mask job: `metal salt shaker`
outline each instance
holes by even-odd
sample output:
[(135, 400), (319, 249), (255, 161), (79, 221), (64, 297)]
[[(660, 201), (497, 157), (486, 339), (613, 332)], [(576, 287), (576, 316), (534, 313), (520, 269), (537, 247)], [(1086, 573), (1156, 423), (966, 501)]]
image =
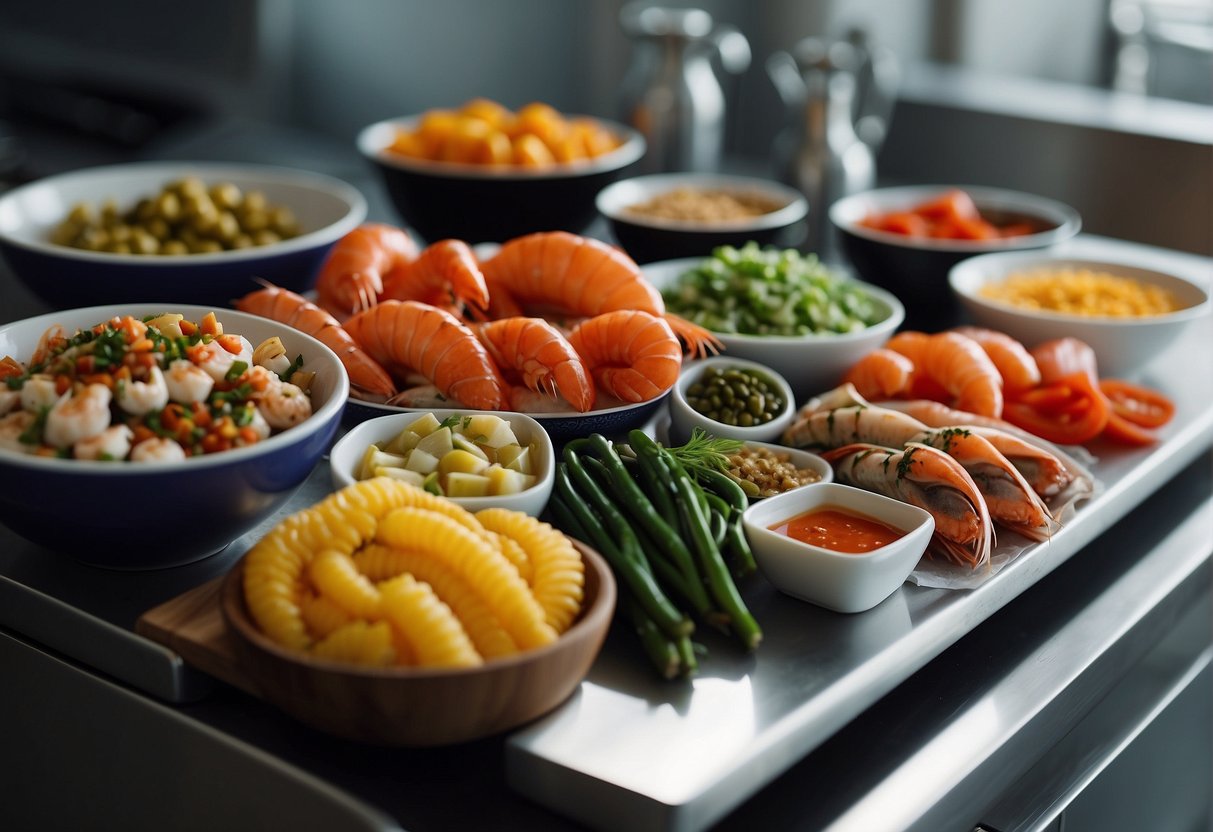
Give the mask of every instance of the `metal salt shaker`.
[(684, 170), (718, 171), (723, 151), (726, 104), (723, 89), (711, 62), (717, 57), (724, 72), (742, 73), (750, 63), (749, 41), (731, 26), (717, 26), (705, 10), (689, 8), (666, 8), (632, 3), (623, 8), (620, 15), (621, 28), (636, 42), (632, 61), (621, 88), (622, 118), (643, 134), (649, 147), (639, 167), (647, 173)]

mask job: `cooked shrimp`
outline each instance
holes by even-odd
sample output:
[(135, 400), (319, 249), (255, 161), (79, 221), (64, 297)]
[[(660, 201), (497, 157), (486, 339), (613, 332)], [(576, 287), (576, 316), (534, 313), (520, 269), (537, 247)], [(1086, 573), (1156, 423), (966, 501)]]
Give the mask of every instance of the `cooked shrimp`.
[(60, 324), (54, 324), (42, 334), (30, 360), (31, 365), (40, 365), (50, 356), (52, 351), (67, 340), (65, 332)]
[(258, 411), (271, 428), (285, 429), (300, 423), (312, 414), (311, 400), (302, 389), (292, 383), (278, 381), (251, 395)]
[(346, 325), (349, 335), (378, 362), (401, 372), (412, 370), (434, 383), (445, 396), (455, 399), (465, 406), (478, 409), (502, 409), (508, 401), (507, 386), (487, 350), (471, 330), (451, 314), (438, 308), (417, 302), (388, 300), (351, 318)]
[(160, 410), (169, 402), (170, 394), (164, 375), (158, 366), (154, 365), (148, 369), (148, 376), (145, 382), (128, 378), (115, 383), (114, 400), (123, 411), (132, 415), (140, 416), (154, 410)]
[(58, 448), (69, 448), (77, 442), (97, 435), (109, 427), (111, 419), (110, 405), (112, 397), (110, 389), (104, 385), (95, 383), (86, 386), (74, 394), (70, 391), (63, 394), (47, 414), (44, 430), (44, 438), (47, 443)]
[(633, 403), (652, 400), (671, 388), (678, 378), (682, 362), (682, 351), (677, 338), (666, 319), (639, 310), (617, 310), (586, 319), (570, 332), (569, 341), (603, 389), (616, 398)]
[(186, 460), (185, 450), (174, 440), (161, 437), (152, 437), (135, 445), (131, 450), (129, 459), (133, 462), (172, 462)]
[(429, 244), (415, 259), (394, 268), (384, 276), (381, 299), (414, 300), (445, 308), (452, 300), (457, 304), (469, 303), (481, 310), (488, 309), (489, 292), (478, 261), (468, 244), (460, 240), (448, 239)]
[(821, 455), (833, 465), (837, 481), (876, 492), (922, 508), (935, 518), (935, 540), (949, 559), (975, 568), (988, 564), (993, 544), (993, 529), (985, 502), (969, 474), (953, 459), (939, 450), (919, 443), (910, 443), (901, 451), (870, 444), (857, 443), (826, 451)]
[(21, 441), (19, 437), (33, 426), (37, 418), (36, 414), (30, 411), (19, 410), (0, 417), (0, 448), (12, 451), (23, 452), (31, 452), (35, 446)]
[(35, 374), (26, 379), (20, 391), (20, 401), (23, 409), (36, 413), (44, 408), (52, 406), (61, 398), (61, 392), (57, 389), (55, 376), (47, 374)]
[(886, 398), (896, 396), (909, 391), (915, 368), (913, 363), (907, 356), (890, 349), (878, 348), (865, 355), (848, 370), (843, 380), (854, 385), (861, 395), (867, 398)]
[(886, 343), (886, 347), (907, 356), (915, 365), (915, 379), (911, 386), (912, 394), (930, 398), (937, 398), (923, 390), (917, 375), (923, 374), (940, 386), (955, 400), (957, 408), (991, 416), (999, 416), (1002, 410), (1002, 377), (989, 357), (976, 341), (953, 332), (945, 332), (929, 335), (908, 331), (897, 334)]
[(692, 354), (700, 356), (720, 350), (720, 341), (706, 329), (666, 312), (660, 292), (645, 279), (638, 265), (620, 250), (596, 240), (561, 231), (535, 233), (507, 241), (496, 255), (483, 264), (483, 272), (490, 290), (490, 316), (521, 315), (523, 305), (532, 305), (575, 316), (594, 316), (617, 310), (640, 310), (666, 319), (677, 336), (685, 342)]
[(1036, 540), (1046, 539), (1058, 527), (1048, 508), (1018, 470), (989, 442), (966, 428), (946, 427), (934, 430), (902, 412), (875, 406), (857, 404), (799, 416), (783, 435), (782, 443), (798, 447), (832, 448), (858, 442), (900, 449), (912, 443), (925, 444), (947, 453), (969, 473), (985, 501), (993, 520)]
[(393, 270), (407, 264), (418, 256), (418, 246), (404, 230), (384, 224), (366, 222), (345, 235), (331, 249), (318, 274), (316, 286), (320, 306), (339, 319), (373, 307), (378, 301), (384, 290), (384, 276)]
[(264, 289), (255, 291), (237, 300), (235, 304), (237, 309), (281, 322), (318, 339), (336, 353), (349, 375), (352, 394), (359, 398), (374, 401), (385, 401), (397, 393), (396, 387), (387, 371), (364, 350), (333, 316), (296, 293), (268, 284)]
[(948, 425), (962, 426), (986, 439), (1016, 467), (1039, 496), (1051, 498), (1073, 487), (1076, 497), (1088, 494), (1094, 490), (1094, 480), (1087, 468), (1060, 448), (1002, 420), (955, 410), (932, 400), (884, 401), (883, 406), (899, 410), (932, 427)]
[(1035, 359), (1021, 342), (997, 330), (973, 326), (960, 326), (950, 330), (975, 340), (988, 355), (1002, 376), (1004, 388), (1011, 392), (1031, 389), (1041, 382), (1041, 372)]
[(205, 401), (212, 391), (215, 381), (205, 370), (186, 359), (176, 359), (171, 362), (163, 378), (171, 401), (185, 404)]
[(593, 407), (595, 396), (594, 382), (582, 358), (562, 333), (541, 318), (513, 317), (476, 325), (474, 330), (499, 368), (520, 372), (525, 387), (554, 397), (557, 392), (579, 412), (585, 412)]
[(187, 347), (187, 354), (192, 362), (210, 376), (213, 381), (223, 381), (234, 363), (238, 357), (221, 346), (217, 340), (206, 342), (199, 342)]
[(103, 458), (110, 460), (124, 460), (131, 449), (131, 443), (134, 435), (132, 429), (124, 424), (111, 426), (95, 436), (80, 440), (72, 447), (73, 456), (78, 459), (97, 460)]

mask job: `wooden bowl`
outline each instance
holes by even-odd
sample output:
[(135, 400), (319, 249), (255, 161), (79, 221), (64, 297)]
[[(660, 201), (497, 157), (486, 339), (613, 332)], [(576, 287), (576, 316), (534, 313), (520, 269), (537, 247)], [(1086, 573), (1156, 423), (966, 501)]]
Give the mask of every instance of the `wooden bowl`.
[(221, 593), (221, 607), (245, 674), (265, 699), (315, 729), (345, 738), (379, 745), (422, 747), (459, 743), (499, 733), (544, 715), (568, 698), (586, 675), (604, 641), (615, 606), (616, 584), (610, 569), (598, 553), (575, 540), (585, 564), (584, 600), (580, 617), (554, 644), (471, 668), (449, 669), (407, 668), (365, 668), (313, 658), (274, 643), (255, 626), (246, 607), (243, 590), (243, 558), (225, 579)]

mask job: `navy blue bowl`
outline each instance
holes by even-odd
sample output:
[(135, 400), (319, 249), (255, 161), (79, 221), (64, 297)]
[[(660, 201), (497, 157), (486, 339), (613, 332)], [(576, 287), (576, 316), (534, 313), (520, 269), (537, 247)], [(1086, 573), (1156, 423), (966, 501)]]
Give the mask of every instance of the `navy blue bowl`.
[(645, 154), (645, 142), (639, 132), (608, 123), (611, 130), (626, 139), (619, 148), (593, 159), (532, 170), (415, 160), (384, 151), (402, 129), (412, 129), (417, 117), (386, 120), (366, 127), (357, 138), (358, 148), (382, 177), (394, 207), (404, 222), (428, 242), (452, 237), (474, 243), (504, 241), (533, 232), (559, 230), (582, 234), (597, 217), (595, 195)]
[[(302, 354), (306, 368), (317, 373), (311, 386), (314, 414), (302, 423), (253, 446), (176, 462), (153, 463), (105, 462), (36, 457), (0, 448), (0, 522), (28, 540), (92, 565), (121, 570), (142, 570), (179, 566), (214, 554), (273, 514), (294, 494), (329, 448), (338, 428), (348, 393), (348, 378), (337, 356), (319, 341), (274, 321), (227, 310), (215, 310), (226, 331), (241, 334), (254, 344), (277, 334), (292, 354)], [(213, 308), (173, 304), (138, 304), (87, 308), (51, 313), (0, 327), (0, 354), (28, 360), (44, 330), (57, 323), (70, 332), (120, 315), (144, 316), (172, 310), (196, 321)]]
[[(995, 188), (968, 186), (935, 185), (888, 188), (864, 192), (838, 200), (830, 207), (829, 218), (838, 231), (841, 249), (860, 279), (884, 288), (898, 297), (906, 308), (905, 329), (934, 330), (955, 324), (960, 309), (947, 279), (952, 266), (970, 257), (995, 252), (1048, 248), (1071, 238), (1081, 229), (1081, 216), (1071, 207), (1047, 198)], [(919, 239), (872, 229), (859, 224), (868, 215), (907, 210), (956, 187), (968, 193), (985, 219), (998, 225), (1025, 221), (1041, 229), (1036, 233), (990, 241), (972, 240)]]
[[(149, 162), (87, 169), (54, 176), (20, 187), (0, 196), (0, 254), (25, 286), (51, 307), (63, 309), (110, 303), (165, 302), (226, 305), (257, 287), (257, 277), (300, 293), (310, 288), (331, 246), (366, 218), (366, 201), (357, 189), (337, 179), (308, 172), (272, 167), (213, 163)], [(298, 218), (303, 234), (268, 246), (213, 253), (170, 256), (113, 254), (72, 248), (49, 242), (50, 234), (76, 203), (85, 202), (96, 206), (109, 199), (125, 210), (144, 197), (158, 193), (167, 183), (192, 175), (207, 183), (230, 182), (245, 190), (261, 190), (271, 203), (289, 207)]]
[[(807, 230), (805, 219), (810, 206), (799, 191), (775, 182), (759, 178), (703, 173), (673, 173), (644, 176), (619, 181), (605, 188), (596, 199), (598, 211), (607, 219), (612, 234), (621, 247), (637, 262), (642, 264), (691, 257), (707, 257), (716, 247), (725, 245), (740, 247), (750, 241), (781, 248), (794, 247), (804, 241)], [(776, 210), (758, 216), (710, 223), (649, 217), (630, 213), (629, 208), (679, 188), (759, 196), (779, 206)]]

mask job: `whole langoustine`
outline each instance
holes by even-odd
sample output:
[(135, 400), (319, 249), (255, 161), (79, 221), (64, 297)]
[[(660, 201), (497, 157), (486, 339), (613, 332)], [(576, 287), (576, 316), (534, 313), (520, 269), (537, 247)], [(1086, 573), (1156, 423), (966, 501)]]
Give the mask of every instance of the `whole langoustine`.
[(385, 275), (406, 266), (418, 257), (418, 246), (403, 229), (380, 223), (364, 223), (348, 233), (335, 243), (319, 270), (316, 287), (319, 305), (328, 311), (340, 321), (351, 315), (373, 307), (383, 294)]
[(948, 559), (975, 569), (989, 563), (994, 541), (993, 528), (985, 502), (972, 479), (958, 463), (942, 451), (919, 443), (909, 443), (904, 449), (893, 449), (865, 443), (856, 443), (823, 452), (822, 456), (833, 465), (837, 481), (875, 492), (919, 507), (929, 512), (935, 520), (935, 541)]
[(376, 361), (400, 373), (411, 369), (434, 383), (444, 395), (471, 409), (500, 410), (508, 407), (508, 388), (497, 366), (477, 336), (457, 318), (444, 310), (420, 302), (387, 300), (350, 318), (345, 324), (348, 332)]
[(316, 338), (335, 352), (349, 375), (352, 395), (365, 400), (382, 402), (388, 400), (398, 392), (387, 370), (369, 355), (334, 317), (302, 296), (281, 287), (267, 285), (263, 289), (252, 292), (235, 301), (235, 307), (239, 310), (280, 322)]
[(933, 429), (900, 411), (863, 404), (856, 404), (824, 410), (798, 413), (797, 419), (783, 434), (783, 444), (804, 448), (828, 449), (858, 442), (894, 448), (902, 448), (914, 443), (927, 445), (944, 452), (957, 461), (972, 478), (985, 501), (993, 520), (1034, 540), (1045, 540), (1059, 527), (1048, 507), (1023, 476), (990, 442), (967, 428), (947, 427)]
[(531, 233), (508, 241), (482, 267), (490, 294), (490, 317), (522, 316), (526, 305), (577, 317), (591, 317), (614, 311), (637, 310), (664, 318), (693, 355), (701, 356), (721, 349), (719, 339), (706, 329), (667, 312), (660, 292), (645, 279), (638, 265), (620, 250), (600, 241), (561, 231)]
[(437, 241), (425, 247), (414, 259), (396, 266), (384, 276), (380, 299), (413, 300), (428, 303), (455, 313), (464, 304), (469, 304), (482, 311), (489, 306), (489, 291), (478, 262), (470, 246), (462, 240), (447, 239)]
[(499, 368), (505, 371), (517, 371), (528, 389), (554, 396), (558, 393), (577, 411), (586, 412), (593, 407), (595, 399), (594, 381), (582, 358), (563, 334), (555, 326), (540, 318), (512, 317), (473, 325), (473, 329)]
[(678, 379), (682, 364), (682, 348), (666, 319), (638, 310), (616, 310), (584, 320), (569, 334), (569, 341), (600, 385), (610, 394), (626, 402), (637, 403), (653, 399), (670, 389)]

